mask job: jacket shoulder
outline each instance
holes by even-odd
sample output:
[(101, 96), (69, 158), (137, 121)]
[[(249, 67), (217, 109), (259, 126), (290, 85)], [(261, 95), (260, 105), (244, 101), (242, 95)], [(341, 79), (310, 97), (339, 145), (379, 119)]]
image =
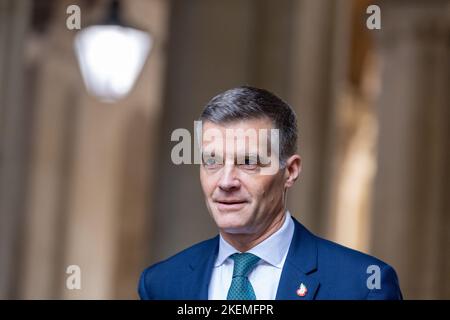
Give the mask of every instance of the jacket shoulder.
[(334, 266), (338, 265), (343, 265), (347, 267), (356, 267), (367, 264), (372, 265), (386, 266), (388, 264), (383, 261), (371, 255), (362, 252), (322, 238), (315, 236), (317, 240), (318, 251), (319, 259), (321, 258), (321, 262), (326, 264), (328, 260), (332, 261)]
[(156, 298), (152, 292), (152, 288), (157, 288), (167, 283), (177, 275), (186, 273), (190, 271), (190, 264), (196, 261), (207, 253), (212, 251), (219, 241), (217, 235), (216, 237), (197, 243), (164, 260), (147, 267), (141, 274), (140, 278), (138, 291), (141, 299), (151, 299)]
[(317, 242), (318, 262), (318, 271), (325, 287), (328, 286), (330, 298), (335, 299), (347, 298), (352, 299), (401, 299), (402, 297), (396, 272), (389, 264), (373, 256), (344, 246), (322, 238), (315, 236)]

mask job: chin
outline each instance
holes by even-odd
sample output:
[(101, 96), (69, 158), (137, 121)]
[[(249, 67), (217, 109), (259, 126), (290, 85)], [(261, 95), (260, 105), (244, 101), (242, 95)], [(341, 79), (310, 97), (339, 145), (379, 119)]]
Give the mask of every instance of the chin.
[(224, 232), (236, 234), (241, 233), (247, 233), (248, 227), (248, 219), (243, 219), (243, 213), (225, 213), (217, 212), (215, 215), (215, 221), (219, 229), (223, 230)]
[(223, 229), (220, 229), (226, 233), (231, 234), (246, 234), (250, 233), (246, 227), (245, 226), (243, 227), (237, 227), (221, 228)]

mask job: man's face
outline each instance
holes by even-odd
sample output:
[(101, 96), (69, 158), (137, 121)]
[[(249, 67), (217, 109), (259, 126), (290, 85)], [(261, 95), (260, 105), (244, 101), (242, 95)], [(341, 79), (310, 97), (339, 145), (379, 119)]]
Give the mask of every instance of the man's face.
[[(249, 132), (252, 131), (258, 133), (260, 129), (266, 129), (270, 138), (270, 131), (273, 127), (271, 121), (267, 119), (253, 119), (221, 125), (206, 121), (203, 125), (202, 147), (203, 153), (203, 163), (200, 169), (200, 179), (208, 209), (220, 230), (230, 233), (248, 234), (258, 232), (265, 226), (278, 214), (284, 211), (285, 190), (292, 184), (286, 182), (289, 177), (288, 169), (280, 169), (271, 174), (262, 174), (261, 170), (267, 166), (268, 159), (261, 154), (261, 144), (257, 133), (257, 140), (229, 134), (239, 129)], [(256, 155), (262, 158), (263, 165), (256, 160)]]

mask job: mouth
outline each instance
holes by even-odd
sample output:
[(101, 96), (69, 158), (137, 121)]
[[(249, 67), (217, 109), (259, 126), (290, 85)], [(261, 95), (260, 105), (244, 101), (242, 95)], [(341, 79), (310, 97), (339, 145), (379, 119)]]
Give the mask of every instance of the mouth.
[(219, 211), (237, 211), (242, 209), (248, 202), (249, 201), (243, 200), (228, 200), (223, 199), (225, 200), (214, 200), (215, 203)]

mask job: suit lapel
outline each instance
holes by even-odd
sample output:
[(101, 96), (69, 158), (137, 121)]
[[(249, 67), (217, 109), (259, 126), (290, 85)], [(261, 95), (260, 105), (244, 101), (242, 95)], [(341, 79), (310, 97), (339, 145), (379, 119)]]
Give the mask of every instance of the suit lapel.
[[(294, 218), (292, 218), (295, 226), (293, 238), (283, 268), (276, 296), (276, 300), (309, 300), (314, 299), (316, 292), (319, 287), (320, 283), (314, 276), (314, 272), (317, 268), (317, 244), (314, 236)], [(306, 291), (303, 295), (298, 295), (297, 291), (300, 287), (302, 283)]]
[[(314, 299), (317, 290), (319, 286), (319, 282), (312, 277), (305, 274), (290, 263), (286, 261), (285, 265), (283, 269), (281, 277), (276, 296), (276, 300), (310, 300)], [(304, 296), (297, 295), (297, 291), (300, 287), (302, 283), (307, 290)]]
[(218, 250), (219, 242), (219, 236), (214, 237), (216, 238), (211, 239), (211, 243), (207, 246), (197, 255), (195, 260), (190, 261), (189, 266), (192, 271), (185, 277), (185, 286), (184, 290), (186, 299), (199, 300), (208, 300), (208, 288)]

